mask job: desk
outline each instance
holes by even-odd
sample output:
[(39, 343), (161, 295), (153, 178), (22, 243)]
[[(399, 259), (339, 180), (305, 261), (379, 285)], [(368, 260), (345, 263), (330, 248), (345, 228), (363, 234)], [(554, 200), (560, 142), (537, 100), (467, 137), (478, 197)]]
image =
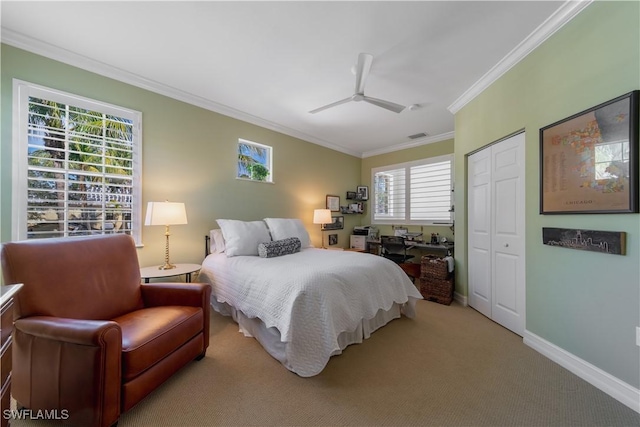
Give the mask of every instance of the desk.
[(425, 243), (423, 242), (405, 241), (405, 246), (406, 244), (408, 250), (415, 248), (421, 250), (437, 252), (445, 256), (452, 254), (454, 249), (454, 244), (449, 242), (437, 244)]
[[(424, 242), (405, 240), (405, 244), (408, 250), (414, 249), (423, 251), (428, 252), (434, 252), (439, 255), (446, 256), (452, 254), (454, 250), (454, 242), (449, 242), (434, 244)], [(380, 254), (381, 240), (368, 240), (367, 243), (369, 246), (371, 253)]]

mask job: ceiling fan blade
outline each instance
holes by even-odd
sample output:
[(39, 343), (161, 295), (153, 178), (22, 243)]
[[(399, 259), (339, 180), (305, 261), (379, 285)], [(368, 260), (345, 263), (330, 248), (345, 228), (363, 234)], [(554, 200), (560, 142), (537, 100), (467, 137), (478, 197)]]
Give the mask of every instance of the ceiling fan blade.
[(392, 102), (379, 99), (366, 96), (364, 96), (362, 100), (369, 103), (386, 109), (394, 112), (399, 113), (403, 111), (407, 107)]
[(333, 103), (320, 107), (309, 112), (309, 113), (314, 114), (327, 109), (352, 101), (353, 97), (349, 97)]
[(365, 86), (366, 80), (370, 71), (373, 59), (373, 55), (366, 53), (360, 53), (358, 57), (358, 61), (356, 69), (356, 80), (355, 93), (363, 95)]

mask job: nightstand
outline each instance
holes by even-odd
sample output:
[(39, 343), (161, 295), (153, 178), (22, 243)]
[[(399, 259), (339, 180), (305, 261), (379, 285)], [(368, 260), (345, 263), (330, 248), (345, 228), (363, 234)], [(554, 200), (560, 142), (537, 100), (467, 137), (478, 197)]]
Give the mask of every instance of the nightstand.
[(184, 275), (186, 276), (186, 282), (191, 282), (191, 274), (201, 269), (201, 264), (175, 264), (176, 268), (165, 270), (159, 269), (159, 265), (141, 268), (140, 271), (141, 277), (147, 284), (151, 278), (163, 278)]

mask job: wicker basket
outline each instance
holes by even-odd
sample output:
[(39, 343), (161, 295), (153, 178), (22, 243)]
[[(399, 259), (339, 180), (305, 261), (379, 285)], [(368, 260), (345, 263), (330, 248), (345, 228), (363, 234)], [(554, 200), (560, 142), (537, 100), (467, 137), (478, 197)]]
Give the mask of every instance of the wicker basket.
[(448, 263), (446, 259), (433, 255), (424, 255), (421, 259), (421, 278), (445, 279), (449, 279), (451, 275), (448, 270)]
[(420, 291), (425, 300), (434, 301), (441, 304), (450, 305), (453, 299), (454, 283), (453, 276), (447, 279), (425, 278), (420, 278)]

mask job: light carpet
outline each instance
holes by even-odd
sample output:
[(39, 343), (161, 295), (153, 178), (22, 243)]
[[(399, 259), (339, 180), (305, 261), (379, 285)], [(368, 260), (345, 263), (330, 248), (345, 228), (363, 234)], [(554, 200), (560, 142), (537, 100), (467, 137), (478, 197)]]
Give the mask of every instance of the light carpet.
[[(210, 346), (205, 359), (188, 365), (134, 408), (121, 416), (119, 426), (412, 426), (640, 426), (640, 415), (614, 399), (523, 344), (521, 338), (471, 309), (454, 303), (450, 306), (419, 300), (416, 319), (399, 318), (376, 332), (361, 344), (348, 347), (341, 355), (332, 358), (322, 373), (310, 378), (302, 378), (288, 371), (264, 351), (257, 341), (243, 336), (230, 318), (213, 313)], [(12, 426), (45, 425), (41, 422), (15, 421)]]

